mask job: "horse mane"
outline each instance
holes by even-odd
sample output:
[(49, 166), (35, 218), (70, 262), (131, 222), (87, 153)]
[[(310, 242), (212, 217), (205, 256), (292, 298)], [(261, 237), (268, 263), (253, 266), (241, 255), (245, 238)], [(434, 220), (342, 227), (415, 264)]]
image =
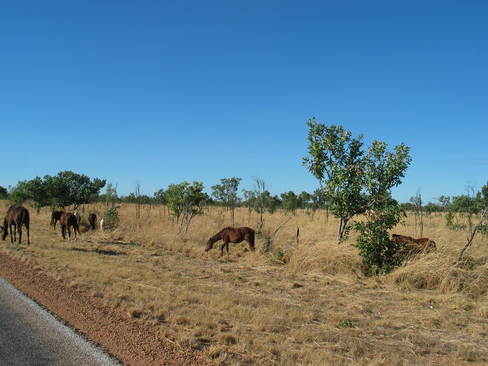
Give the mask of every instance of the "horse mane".
[(212, 237), (211, 236), (210, 240), (212, 243), (212, 244), (222, 239), (222, 234), (229, 228), (227, 227), (225, 228), (224, 228)]

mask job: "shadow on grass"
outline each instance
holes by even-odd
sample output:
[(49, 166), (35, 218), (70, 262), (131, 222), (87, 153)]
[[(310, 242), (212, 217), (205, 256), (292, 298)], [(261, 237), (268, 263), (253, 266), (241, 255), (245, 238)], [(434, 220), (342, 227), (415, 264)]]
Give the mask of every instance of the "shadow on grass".
[(75, 248), (77, 247), (71, 249), (71, 250), (83, 252), (91, 252), (102, 255), (109, 255), (114, 256), (123, 255), (127, 255), (127, 253), (123, 252), (119, 252), (111, 250), (96, 249), (90, 250), (82, 248)]

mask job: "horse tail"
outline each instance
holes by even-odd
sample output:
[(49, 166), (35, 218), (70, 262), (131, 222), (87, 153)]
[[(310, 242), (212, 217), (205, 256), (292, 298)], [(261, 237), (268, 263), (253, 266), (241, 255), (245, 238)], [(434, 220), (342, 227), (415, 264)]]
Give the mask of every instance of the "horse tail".
[(249, 232), (249, 238), (252, 248), (253, 251), (255, 247), (255, 231), (252, 229), (250, 229)]
[(22, 221), (25, 226), (27, 230), (29, 230), (30, 220), (30, 215), (28, 210), (26, 209), (23, 210), (24, 214), (22, 220)]
[(27, 240), (29, 246), (30, 244), (30, 232), (29, 228), (30, 224), (30, 215), (28, 210), (24, 208), (23, 209), (24, 214), (21, 222), (20, 225), (24, 224), (26, 228), (27, 234)]

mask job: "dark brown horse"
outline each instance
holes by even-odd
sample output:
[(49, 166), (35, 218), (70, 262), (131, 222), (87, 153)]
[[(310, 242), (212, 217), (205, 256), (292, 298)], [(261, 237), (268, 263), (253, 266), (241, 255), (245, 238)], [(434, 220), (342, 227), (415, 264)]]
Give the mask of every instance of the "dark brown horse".
[(77, 232), (81, 235), (76, 217), (73, 213), (67, 212), (63, 212), (59, 220), (61, 228), (61, 232), (63, 239), (66, 239), (65, 234), (67, 229), (68, 233), (68, 241), (70, 240), (71, 236), (71, 232), (70, 228), (72, 225), (74, 233), (75, 239), (76, 241), (77, 239)]
[(213, 246), (213, 244), (220, 240), (224, 240), (224, 244), (221, 247), (221, 256), (223, 256), (223, 251), (225, 246), (228, 256), (229, 250), (229, 243), (239, 243), (245, 240), (247, 241), (251, 250), (254, 251), (255, 247), (254, 239), (255, 235), (254, 230), (248, 227), (242, 227), (236, 228), (230, 227), (226, 227), (219, 232), (208, 240), (205, 250), (206, 251), (210, 250)]
[(88, 220), (90, 224), (91, 229), (94, 230), (95, 230), (97, 217), (95, 213), (90, 213), (88, 217)]
[(19, 244), (21, 244), (22, 230), (22, 226), (25, 225), (27, 232), (28, 245), (30, 245), (30, 239), (29, 230), (30, 218), (28, 210), (23, 207), (17, 207), (12, 206), (8, 210), (5, 218), (3, 223), (2, 232), (2, 239), (5, 240), (8, 234), (8, 229), (10, 229), (11, 244), (16, 241), (16, 230), (19, 235)]
[(59, 221), (61, 216), (63, 213), (63, 211), (53, 211), (51, 215), (51, 217), (50, 226), (53, 227), (54, 230), (57, 222), (58, 221)]

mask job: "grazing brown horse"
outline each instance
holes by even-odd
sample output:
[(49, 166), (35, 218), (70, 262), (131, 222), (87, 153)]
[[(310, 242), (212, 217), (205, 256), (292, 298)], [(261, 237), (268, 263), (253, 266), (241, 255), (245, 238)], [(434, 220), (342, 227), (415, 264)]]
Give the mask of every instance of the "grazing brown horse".
[(228, 256), (229, 250), (229, 243), (239, 243), (245, 240), (247, 241), (251, 250), (254, 251), (255, 249), (254, 237), (255, 235), (254, 230), (248, 227), (242, 227), (236, 228), (230, 227), (226, 227), (219, 232), (208, 240), (205, 250), (206, 251), (210, 250), (213, 246), (214, 243), (220, 240), (224, 240), (224, 244), (221, 247), (221, 256), (223, 256), (223, 251), (225, 246)]
[(95, 231), (96, 223), (97, 218), (95, 213), (90, 213), (88, 217), (88, 220), (90, 224), (91, 229)]
[(392, 241), (399, 243), (404, 243), (404, 247), (398, 252), (401, 255), (409, 255), (421, 253), (428, 253), (435, 250), (436, 246), (435, 242), (427, 238), (420, 238), (416, 239), (412, 237), (403, 235), (392, 234)]
[(54, 230), (57, 222), (58, 221), (59, 221), (61, 216), (63, 213), (63, 211), (53, 211), (51, 215), (51, 219), (50, 226), (53, 227)]
[[(10, 229), (11, 244), (16, 241), (16, 230), (19, 235), (19, 244), (21, 244), (22, 230), (22, 226), (25, 225), (27, 232), (28, 245), (30, 245), (30, 239), (29, 230), (30, 218), (28, 210), (23, 207), (17, 207), (11, 206), (8, 210), (5, 218), (3, 223), (3, 227), (1, 227), (2, 233), (2, 239), (5, 240), (8, 234), (8, 229)], [(14, 227), (12, 230), (12, 226)]]
[(67, 229), (68, 233), (68, 241), (70, 240), (71, 236), (71, 232), (70, 228), (72, 225), (74, 233), (75, 239), (76, 241), (77, 239), (77, 232), (81, 235), (76, 217), (73, 213), (67, 212), (63, 212), (59, 220), (61, 228), (61, 232), (63, 239), (66, 239), (65, 234)]

